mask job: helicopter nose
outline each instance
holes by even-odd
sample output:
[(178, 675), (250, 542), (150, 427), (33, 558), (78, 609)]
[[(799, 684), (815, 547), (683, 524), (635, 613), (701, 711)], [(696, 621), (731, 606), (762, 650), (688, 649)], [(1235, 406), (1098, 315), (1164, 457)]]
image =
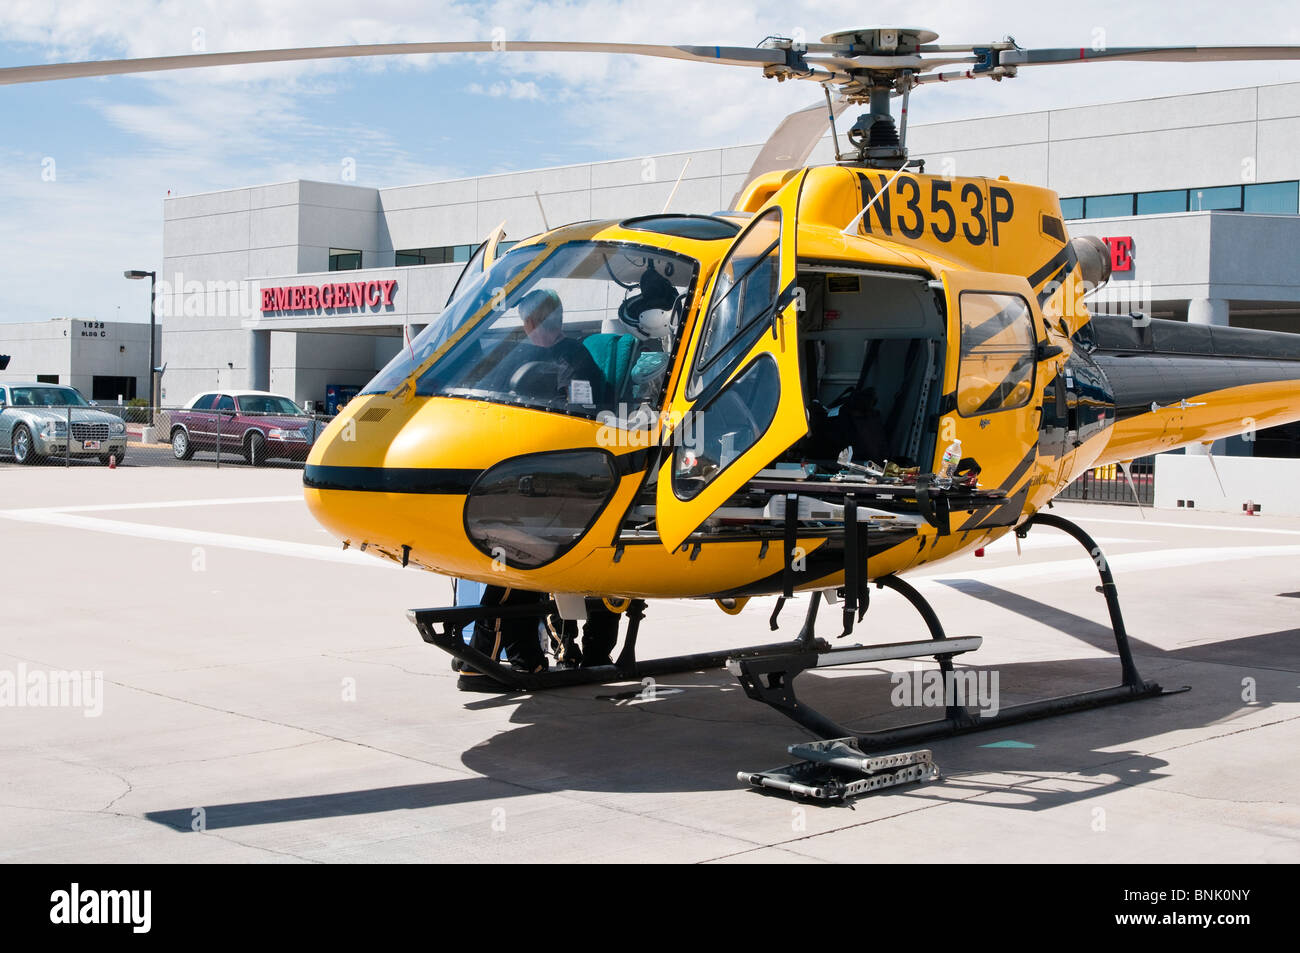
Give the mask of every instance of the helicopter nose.
[(470, 449), (458, 432), (468, 429), (464, 423), (428, 412), (427, 402), (417, 403), (379, 396), (354, 399), (326, 429), (311, 450), (304, 472), (304, 498), (316, 521), (345, 543), (407, 564), (417, 543), (423, 551), (449, 552), (456, 545), (465, 497), (479, 468), (444, 465)]
[(304, 472), (304, 495), (310, 511), (325, 528), (346, 543), (389, 558), (460, 577), (502, 579), (501, 573), (558, 568), (565, 556), (580, 557), (573, 549), (605, 517), (616, 521), (622, 508), (609, 505), (622, 487), (629, 502), (638, 478), (621, 470), (612, 454), (598, 448), (594, 422), (476, 401), (441, 399), (408, 402), (381, 395), (352, 401), (316, 442)]

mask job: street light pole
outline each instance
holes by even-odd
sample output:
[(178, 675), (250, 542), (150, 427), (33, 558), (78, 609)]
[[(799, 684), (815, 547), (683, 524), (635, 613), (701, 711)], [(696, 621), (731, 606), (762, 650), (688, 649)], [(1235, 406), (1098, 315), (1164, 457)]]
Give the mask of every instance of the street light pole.
[(142, 279), (146, 277), (150, 279), (151, 296), (149, 328), (148, 403), (149, 427), (154, 425), (154, 412), (157, 405), (156, 394), (156, 363), (155, 342), (156, 334), (155, 330), (156, 312), (156, 271), (126, 270), (123, 276), (128, 279)]

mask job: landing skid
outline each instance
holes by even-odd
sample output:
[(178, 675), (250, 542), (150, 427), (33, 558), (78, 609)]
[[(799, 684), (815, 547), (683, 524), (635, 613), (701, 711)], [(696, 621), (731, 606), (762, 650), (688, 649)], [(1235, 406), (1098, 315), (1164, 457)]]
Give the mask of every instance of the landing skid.
[[(1072, 712), (1174, 693), (1141, 678), (1133, 658), (1112, 575), (1098, 544), (1078, 525), (1053, 514), (1038, 513), (1014, 531), (1023, 539), (1036, 524), (1061, 529), (1081, 544), (1096, 562), (1102, 583), (1096, 588), (1106, 599), (1121, 668), (1120, 685), (1055, 697), (1004, 708), (995, 716), (982, 716), (961, 705), (949, 704), (942, 719), (858, 735), (797, 699), (793, 681), (807, 669), (933, 656), (944, 674), (951, 672), (953, 656), (979, 649), (980, 637), (948, 637), (931, 605), (913, 586), (892, 575), (873, 580), (877, 588), (890, 588), (902, 594), (919, 612), (929, 628), (930, 640), (834, 648), (813, 633), (822, 593), (813, 592), (800, 634), (793, 640), (736, 649), (637, 661), (635, 645), (646, 602), (633, 599), (627, 608), (628, 628), (621, 652), (613, 665), (528, 673), (516, 671), (466, 644), (461, 633), (468, 624), (495, 618), (541, 618), (555, 610), (554, 603), (499, 607), (454, 607), (411, 610), (408, 615), (425, 642), (451, 654), (463, 664), (500, 682), (512, 691), (529, 692), (587, 684), (601, 684), (725, 667), (738, 679), (748, 696), (773, 708), (823, 739), (852, 739), (863, 753), (910, 745), (916, 742), (1010, 725)], [(846, 591), (857, 592), (857, 588), (846, 577)], [(780, 602), (770, 624), (775, 631)]]
[[(1049, 698), (1002, 709), (996, 716), (982, 717), (961, 706), (949, 705), (943, 719), (858, 735), (796, 699), (792, 681), (807, 668), (827, 664), (802, 655), (750, 657), (738, 652), (728, 663), (729, 670), (738, 677), (748, 696), (771, 706), (823, 739), (854, 737), (863, 752), (878, 751), (954, 735), (1003, 727), (1041, 718), (1184, 691), (1167, 692), (1159, 684), (1142, 679), (1133, 658), (1113, 578), (1100, 547), (1081, 527), (1055, 514), (1037, 513), (1014, 531), (1023, 539), (1034, 525), (1052, 526), (1067, 533), (1084, 547), (1096, 563), (1102, 583), (1097, 589), (1106, 599), (1121, 667), (1121, 684), (1112, 687)], [(876, 585), (887, 585), (904, 595), (925, 619), (933, 641), (944, 645), (935, 655), (944, 674), (952, 670), (951, 656), (958, 653), (961, 639), (948, 639), (932, 607), (914, 587), (894, 577), (877, 578)], [(815, 615), (815, 600), (809, 612)]]
[(632, 600), (625, 612), (628, 627), (623, 646), (614, 664), (572, 669), (555, 669), (537, 673), (521, 672), (488, 657), (465, 642), (462, 633), (469, 624), (497, 618), (543, 618), (556, 610), (553, 602), (501, 607), (458, 607), (409, 610), (408, 617), (415, 625), (423, 641), (445, 651), (469, 667), (500, 682), (512, 691), (529, 692), (587, 684), (604, 684), (680, 673), (722, 668), (737, 652), (758, 658), (768, 654), (783, 654), (799, 649), (833, 651), (825, 641), (811, 637), (807, 629), (795, 640), (716, 652), (692, 654), (640, 661), (636, 657), (637, 636), (646, 605), (643, 600)]

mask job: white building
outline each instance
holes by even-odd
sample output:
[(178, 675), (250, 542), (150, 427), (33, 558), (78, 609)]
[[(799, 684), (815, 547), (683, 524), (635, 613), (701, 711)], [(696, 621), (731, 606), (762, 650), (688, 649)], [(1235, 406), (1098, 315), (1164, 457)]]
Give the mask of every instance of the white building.
[[(0, 382), (37, 381), (70, 385), (78, 389), (85, 397), (104, 403), (116, 403), (119, 397), (124, 401), (148, 395), (149, 327), (147, 323), (107, 322), (63, 317), (41, 322), (0, 324), (0, 353), (11, 357), (7, 369), (0, 371)], [(155, 349), (161, 348), (162, 334), (159, 327), (155, 335)]]
[[(264, 388), (323, 404), (327, 384), (362, 386), (399, 346), (405, 323), (417, 330), (437, 315), (471, 249), (501, 221), (515, 240), (567, 222), (659, 213), (682, 174), (671, 210), (708, 213), (730, 205), (760, 147), (749, 145), (382, 189), (301, 180), (169, 199), (164, 203), (164, 261), (158, 279), (163, 320), (164, 403), (178, 403), (214, 385)], [(933, 174), (1000, 176), (1057, 190), (1072, 232), (1115, 238), (1115, 254), (1129, 269), (1117, 272), (1110, 289), (1122, 311), (1136, 306), (1159, 317), (1300, 331), (1300, 207), (1300, 84), (1285, 84), (911, 127), (909, 146)], [(263, 312), (263, 290), (313, 288), (305, 299), (281, 298), (279, 306)], [(828, 137), (812, 156), (812, 162), (829, 162), (833, 155)], [(341, 284), (360, 283), (356, 305), (351, 291), (335, 292)], [(324, 287), (333, 288), (324, 307), (318, 297)]]

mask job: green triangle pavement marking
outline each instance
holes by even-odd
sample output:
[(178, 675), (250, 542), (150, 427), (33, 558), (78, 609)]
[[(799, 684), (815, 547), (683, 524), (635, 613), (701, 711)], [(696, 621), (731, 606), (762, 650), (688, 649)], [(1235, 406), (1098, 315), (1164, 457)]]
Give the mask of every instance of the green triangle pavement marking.
[(1036, 747), (1035, 745), (1028, 743), (1012, 740), (1007, 740), (981, 745), (982, 748), (1003, 748), (1026, 749), (1032, 749)]

